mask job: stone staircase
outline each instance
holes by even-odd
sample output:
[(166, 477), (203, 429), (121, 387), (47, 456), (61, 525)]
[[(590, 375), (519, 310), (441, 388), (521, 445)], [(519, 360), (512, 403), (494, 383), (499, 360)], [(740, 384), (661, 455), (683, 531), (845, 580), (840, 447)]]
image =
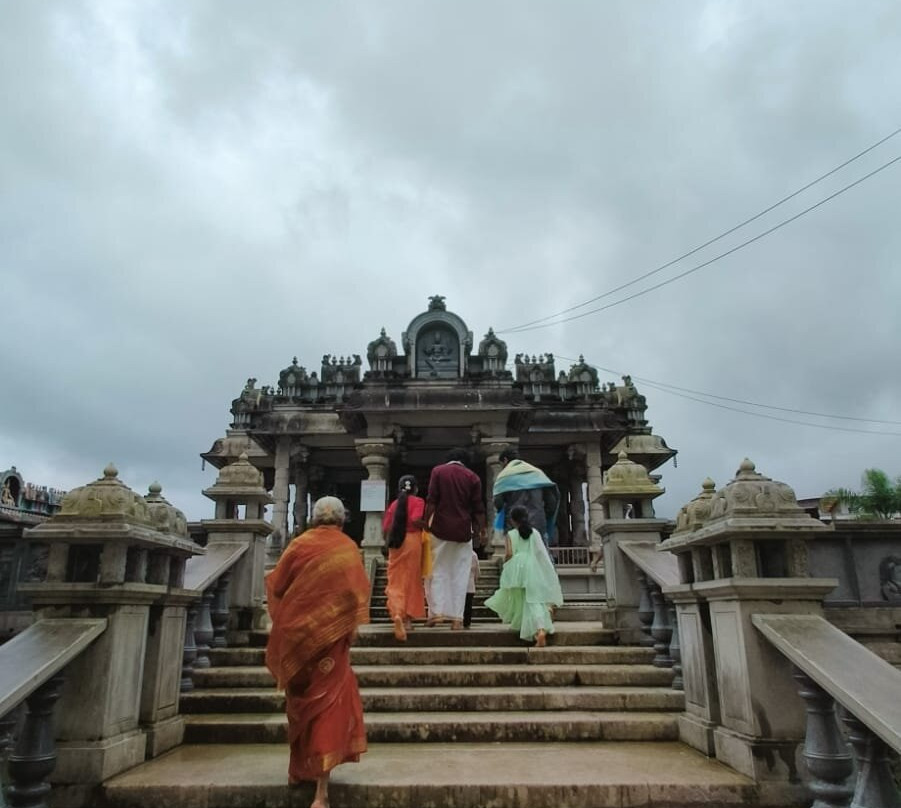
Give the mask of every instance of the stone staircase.
[[(500, 620), (494, 612), (484, 606), (484, 601), (494, 593), (498, 587), (500, 578), (501, 564), (495, 559), (479, 561), (479, 575), (473, 602), (473, 624), (488, 623), (500, 624)], [(372, 624), (391, 623), (387, 610), (385, 591), (387, 580), (387, 566), (386, 562), (380, 562), (377, 567), (373, 579), (371, 602), (370, 617)]]
[[(373, 624), (363, 627), (351, 657), (361, 690), (370, 749), (360, 763), (335, 769), (331, 791), (332, 806), (423, 808), (443, 806), (458, 808), (602, 808), (606, 806), (661, 806), (691, 808), (698, 806), (788, 805), (783, 796), (763, 793), (754, 783), (678, 742), (677, 717), (684, 704), (684, 694), (671, 688), (672, 671), (652, 665), (653, 649), (615, 645), (616, 636), (597, 621), (560, 622), (546, 649), (527, 646), (510, 630), (479, 611), (471, 629), (457, 632), (417, 625), (403, 645), (395, 640), (382, 603), (373, 600)], [(185, 744), (169, 753), (105, 783), (103, 797), (106, 808), (135, 808), (155, 803), (176, 808), (208, 808), (309, 805), (312, 788), (288, 788), (285, 703), (263, 663), (266, 632), (251, 632), (249, 647), (212, 649), (210, 669), (195, 671), (195, 691), (182, 695), (182, 711), (187, 717)], [(497, 584), (485, 564), (477, 608)]]

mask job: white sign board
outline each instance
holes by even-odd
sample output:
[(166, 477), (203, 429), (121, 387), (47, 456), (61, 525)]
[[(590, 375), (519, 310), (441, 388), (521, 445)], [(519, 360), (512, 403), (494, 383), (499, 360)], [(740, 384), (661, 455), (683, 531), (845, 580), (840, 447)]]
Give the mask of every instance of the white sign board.
[(386, 481), (366, 480), (361, 482), (360, 510), (363, 512), (384, 511), (386, 507)]

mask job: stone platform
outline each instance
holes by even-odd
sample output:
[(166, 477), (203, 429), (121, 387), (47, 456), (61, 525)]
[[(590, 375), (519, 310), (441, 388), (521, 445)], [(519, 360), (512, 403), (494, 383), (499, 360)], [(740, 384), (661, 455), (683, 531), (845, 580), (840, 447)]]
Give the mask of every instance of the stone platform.
[[(726, 806), (784, 806), (805, 804), (786, 800), (787, 794), (763, 795), (751, 780), (679, 743), (609, 743), (373, 744), (358, 764), (341, 765), (334, 771), (330, 795), (333, 808), (582, 808), (692, 808)], [(160, 758), (108, 782), (104, 789), (107, 802), (117, 808), (144, 808), (155, 805), (171, 808), (278, 808), (309, 805), (313, 794), (311, 786), (287, 786), (288, 747), (263, 744), (202, 745), (185, 745)]]

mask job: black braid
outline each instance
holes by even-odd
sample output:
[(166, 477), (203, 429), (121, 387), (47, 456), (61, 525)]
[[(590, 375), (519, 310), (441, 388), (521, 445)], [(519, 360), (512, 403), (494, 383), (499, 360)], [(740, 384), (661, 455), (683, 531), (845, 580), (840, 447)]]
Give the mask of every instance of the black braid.
[(410, 494), (415, 494), (417, 489), (415, 478), (411, 475), (403, 475), (398, 482), (398, 495), (393, 520), (389, 531), (388, 542), (389, 549), (399, 549), (403, 544), (407, 529), (408, 499)]
[(515, 506), (510, 513), (510, 519), (516, 526), (520, 535), (524, 540), (528, 540), (533, 531), (530, 521), (528, 512), (526, 508), (522, 506)]

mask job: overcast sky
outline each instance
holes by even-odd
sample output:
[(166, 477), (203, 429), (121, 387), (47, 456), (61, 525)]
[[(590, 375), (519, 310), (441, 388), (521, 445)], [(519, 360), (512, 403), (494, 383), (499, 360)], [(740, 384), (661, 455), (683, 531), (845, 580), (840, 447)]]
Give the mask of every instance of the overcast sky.
[[(383, 325), (395, 340), (433, 294), (442, 294), (479, 340), (490, 326), (501, 331), (578, 305), (660, 266), (751, 217), (901, 127), (901, 5), (895, 0), (760, 2), (466, 2), (142, 2), (18, 1), (0, 8), (0, 308), (2, 312), (0, 469), (15, 464), (28, 481), (69, 489), (95, 479), (112, 459), (124, 481), (142, 494), (153, 479), (192, 520), (213, 515), (200, 491), (216, 479), (198, 458), (229, 425), (229, 405), (250, 375), (272, 385), (293, 356), (313, 371), (324, 353), (361, 353)], [(629, 372), (647, 398), (649, 422), (680, 455), (665, 467), (659, 513), (671, 517), (709, 475), (722, 486), (748, 455), (762, 472), (811, 497), (837, 485), (857, 487), (864, 467), (901, 475), (901, 225), (901, 163), (897, 163), (781, 229), (676, 282), (598, 313), (544, 329), (502, 333), (511, 354), (554, 352), (560, 372), (582, 353), (610, 382)], [(900, 134), (757, 221), (676, 265), (588, 307), (603, 306), (693, 267), (793, 216), (901, 154)], [(645, 380), (785, 409), (765, 410), (722, 400), (718, 404), (786, 419), (755, 417), (654, 389)], [(824, 419), (786, 410), (803, 410), (875, 421)]]

